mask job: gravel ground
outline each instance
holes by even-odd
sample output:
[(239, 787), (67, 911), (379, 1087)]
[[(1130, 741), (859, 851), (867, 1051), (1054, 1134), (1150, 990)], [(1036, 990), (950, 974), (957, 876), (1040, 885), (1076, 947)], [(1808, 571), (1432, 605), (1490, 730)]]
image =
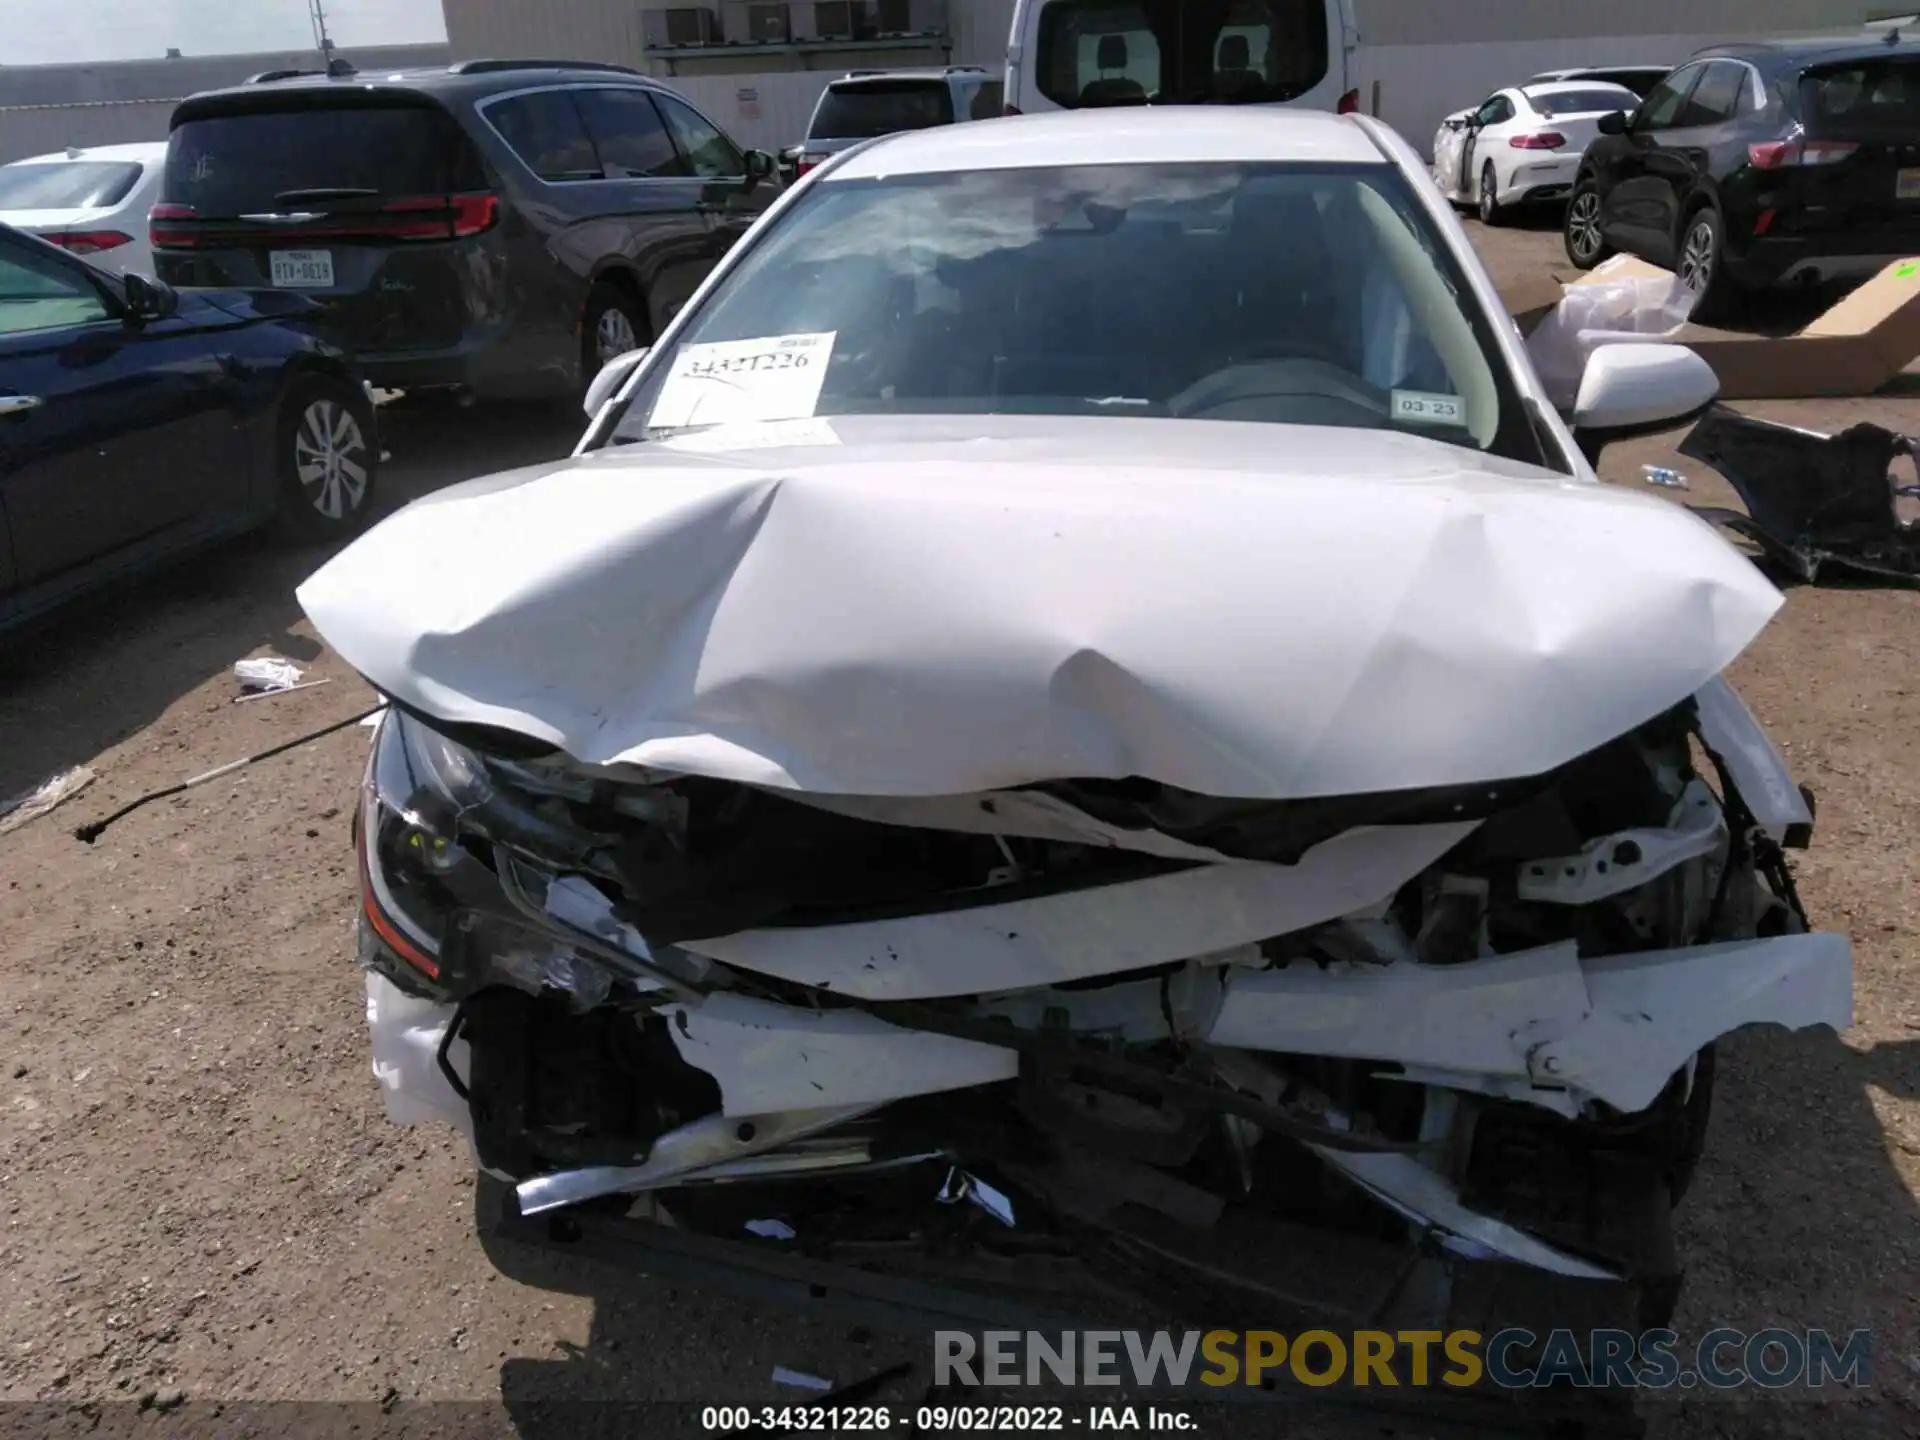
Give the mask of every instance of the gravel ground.
[[(900, 1359), (926, 1360), (925, 1344), (635, 1276), (615, 1282), (555, 1271), (551, 1291), (497, 1277), (471, 1235), (472, 1168), (451, 1135), (387, 1125), (367, 1073), (360, 978), (352, 962), (349, 811), (367, 740), (357, 727), (134, 816), (89, 849), (69, 831), (137, 795), (356, 712), (371, 696), (310, 634), (290, 592), (315, 561), (240, 544), (58, 620), (0, 650), (0, 796), (84, 762), (100, 779), (60, 811), (0, 840), (0, 1274), (0, 1399), (84, 1402), (139, 1401), (206, 1429), (212, 1402), (354, 1401), (360, 1411), (256, 1412), (381, 1428), (380, 1404), (431, 1417), (431, 1429), (543, 1436), (578, 1429), (541, 1406), (553, 1400), (666, 1400), (688, 1417), (698, 1402), (766, 1401), (776, 1363), (848, 1381)], [(1815, 923), (1849, 932), (1857, 948), (1857, 1026), (1845, 1035), (1749, 1033), (1726, 1046), (1708, 1158), (1684, 1210), (1681, 1243), (1691, 1266), (1680, 1326), (1873, 1328), (1874, 1392), (1865, 1403), (1740, 1406), (1690, 1401), (1659, 1408), (1664, 1430), (1684, 1437), (1920, 1434), (1920, 1224), (1920, 906), (1911, 883), (1920, 823), (1920, 593), (1799, 588), (1734, 676), (1820, 801), (1819, 835), (1798, 871)], [(467, 476), (566, 452), (579, 427), (564, 413), (484, 410), (394, 415), (388, 504)], [(1827, 430), (1861, 418), (1920, 432), (1920, 385), (1872, 401), (1754, 404), (1753, 412)], [(296, 659), (331, 685), (246, 706), (232, 706), (231, 662), (267, 650)], [(1606, 456), (1606, 478), (1637, 486), (1641, 463), (1666, 460), (1694, 477), (1685, 502), (1736, 504), (1719, 479), (1671, 456), (1674, 435), (1623, 446)], [(1560, 263), (1557, 232), (1550, 227), (1475, 233), (1497, 271)], [(29, 1426), (28, 1412), (0, 1406), (0, 1426)], [(417, 1413), (421, 1401), (474, 1402)]]

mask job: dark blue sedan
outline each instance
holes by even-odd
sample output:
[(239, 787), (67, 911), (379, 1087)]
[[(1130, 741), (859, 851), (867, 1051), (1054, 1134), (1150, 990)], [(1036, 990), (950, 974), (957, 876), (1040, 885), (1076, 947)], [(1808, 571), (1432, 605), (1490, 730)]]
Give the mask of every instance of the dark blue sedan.
[(347, 357), (318, 334), (312, 302), (275, 292), (175, 291), (155, 280), (111, 275), (39, 239), (0, 225), (0, 627), (221, 538), (268, 526), (294, 541), (320, 542), (353, 534), (371, 512), (379, 454), (372, 400)]

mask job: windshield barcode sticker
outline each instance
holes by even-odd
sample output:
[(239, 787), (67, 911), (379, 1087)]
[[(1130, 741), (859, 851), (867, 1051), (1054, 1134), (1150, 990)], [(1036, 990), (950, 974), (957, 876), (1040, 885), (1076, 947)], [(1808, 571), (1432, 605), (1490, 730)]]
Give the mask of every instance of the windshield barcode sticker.
[(1394, 390), (1391, 395), (1391, 418), (1397, 422), (1465, 428), (1467, 424), (1465, 404), (1459, 397), (1434, 393)]
[(807, 419), (814, 415), (838, 332), (824, 332), (680, 346), (649, 418), (650, 427), (662, 429), (711, 424)]

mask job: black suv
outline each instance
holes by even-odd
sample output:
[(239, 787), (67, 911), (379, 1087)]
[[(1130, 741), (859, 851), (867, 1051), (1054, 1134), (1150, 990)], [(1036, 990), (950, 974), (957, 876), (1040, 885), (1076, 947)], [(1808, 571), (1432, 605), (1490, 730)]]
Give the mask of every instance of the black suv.
[(567, 62), (478, 60), (436, 70), (378, 76), (270, 72), (240, 87), (193, 96), (176, 107), (162, 193), (150, 219), (157, 274), (174, 286), (297, 289), (328, 308), (334, 338), (355, 351), (372, 384), (399, 389), (454, 387), (501, 399), (577, 394), (609, 357), (650, 342), (778, 191), (772, 157), (742, 149), (678, 95), (622, 67)]
[(1564, 246), (1574, 264), (1589, 269), (1617, 249), (1676, 271), (1699, 296), (1695, 314), (1704, 319), (1731, 309), (1740, 292), (1779, 284), (1870, 276), (1891, 259), (1920, 253), (1920, 46), (1891, 31), (1880, 36), (1720, 46), (1702, 51), (1656, 86), (1634, 113), (1602, 117), (1599, 136), (1588, 149), (1567, 211)]

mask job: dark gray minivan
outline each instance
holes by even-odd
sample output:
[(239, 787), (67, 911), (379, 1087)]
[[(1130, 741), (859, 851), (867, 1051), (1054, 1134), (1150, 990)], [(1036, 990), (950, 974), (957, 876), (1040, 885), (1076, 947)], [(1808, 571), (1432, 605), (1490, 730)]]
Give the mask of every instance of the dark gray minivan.
[(157, 274), (174, 286), (287, 289), (309, 296), (328, 310), (332, 337), (355, 352), (373, 385), (398, 389), (454, 388), (501, 399), (579, 394), (609, 357), (650, 342), (778, 192), (772, 156), (742, 149), (676, 93), (625, 68), (572, 62), (479, 60), (440, 69), (377, 76), (271, 72), (245, 85), (190, 97), (175, 109), (163, 186), (150, 221)]

